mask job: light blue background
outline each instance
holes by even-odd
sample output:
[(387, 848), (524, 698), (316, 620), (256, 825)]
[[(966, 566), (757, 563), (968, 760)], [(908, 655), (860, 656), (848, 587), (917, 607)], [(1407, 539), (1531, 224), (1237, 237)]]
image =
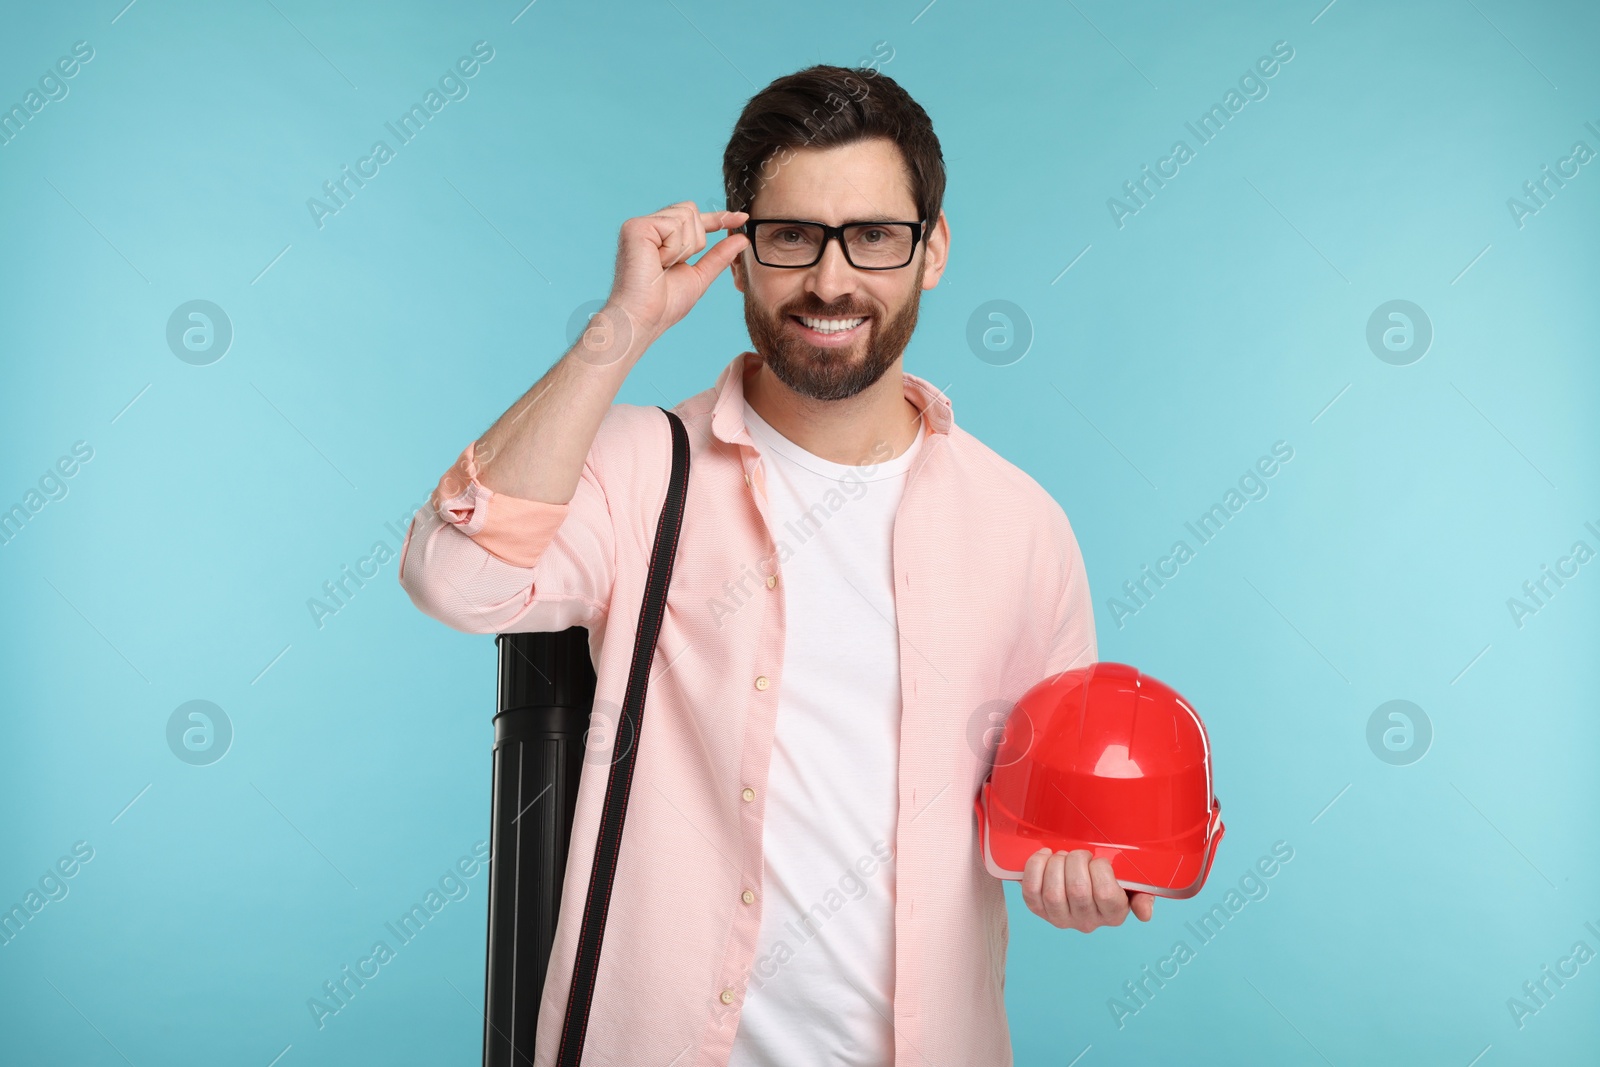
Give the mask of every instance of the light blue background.
[[(569, 315), (608, 290), (617, 226), (674, 200), (721, 206), (720, 156), (737, 110), (762, 84), (814, 61), (853, 64), (876, 56), (933, 116), (949, 169), (950, 271), (924, 302), (906, 368), (948, 389), (959, 423), (1037, 478), (1067, 509), (1090, 569), (1102, 659), (1131, 662), (1179, 687), (1207, 717), (1227, 831), (1208, 886), (1196, 901), (1157, 901), (1155, 921), (1080, 936), (1028, 914), (1014, 885), (1008, 996), (1018, 1063), (1492, 1064), (1593, 1062), (1600, 1037), (1600, 962), (1590, 962), (1519, 1029), (1506, 1003), (1600, 925), (1596, 705), (1600, 562), (1590, 562), (1519, 628), (1506, 602), (1581, 539), (1600, 551), (1596, 356), (1600, 161), (1588, 165), (1520, 228), (1505, 203), (1600, 124), (1594, 5), (1489, 1), (1188, 4), (908, 2), (757, 5), (691, 0), (325, 6), (298, 1), (7, 5), (0, 43), (0, 106), (14, 103), (80, 39), (95, 56), (0, 154), (0, 349), (4, 358), (0, 508), (13, 505), (80, 439), (95, 454), (0, 552), (5, 611), (0, 904), (10, 906), (79, 840), (95, 855), (0, 954), (0, 1059), (35, 1065), (477, 1063), (483, 1026), (484, 874), (319, 1031), (305, 1003), (488, 833), (494, 647), (416, 612), (390, 564), (319, 629), (306, 603), (406, 519), (454, 456), (561, 354)], [(725, 280), (644, 359), (618, 399), (667, 406), (701, 389), (748, 340), (732, 282)], [(469, 88), (319, 230), (305, 204), (480, 39), (495, 51)], [(1211, 144), (1119, 230), (1106, 205), (1278, 40), (1295, 54)], [(1295, 457), (1140, 613), (1117, 625), (1109, 601), (1280, 439)], [(180, 362), (164, 340), (172, 310), (192, 298), (216, 301), (234, 323), (232, 349), (209, 367)], [(217, 702), (236, 730), (225, 759), (200, 768), (174, 758), (164, 732), (174, 709), (193, 698)], [(1436, 333), (1421, 361), (1395, 367), (1367, 348), (1367, 317), (1392, 298), (1420, 304)], [(1367, 718), (1391, 698), (1418, 703), (1435, 731), (1424, 759), (1394, 767), (1368, 749)], [(993, 298), (1021, 306), (1035, 335), (1024, 359), (997, 367), (967, 347), (968, 317)], [(1204, 947), (1184, 929), (1279, 840), (1295, 857)], [(1107, 1002), (1182, 937), (1197, 956), (1119, 1029)]]

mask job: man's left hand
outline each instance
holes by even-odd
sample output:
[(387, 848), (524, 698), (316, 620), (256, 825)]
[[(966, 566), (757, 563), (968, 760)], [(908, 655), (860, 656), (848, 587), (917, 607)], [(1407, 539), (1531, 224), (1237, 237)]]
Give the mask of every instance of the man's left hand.
[(1146, 892), (1124, 890), (1116, 881), (1110, 861), (1103, 858), (1091, 858), (1092, 853), (1085, 849), (1052, 852), (1042, 848), (1027, 861), (1023, 872), (1022, 893), (1028, 909), (1058, 927), (1089, 932), (1099, 927), (1120, 925), (1131, 911), (1142, 921), (1149, 921), (1153, 912), (1154, 895)]

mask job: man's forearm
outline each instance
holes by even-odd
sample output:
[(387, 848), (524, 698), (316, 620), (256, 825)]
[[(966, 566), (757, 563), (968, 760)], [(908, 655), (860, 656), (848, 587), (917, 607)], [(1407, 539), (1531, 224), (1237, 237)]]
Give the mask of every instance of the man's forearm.
[(514, 497), (559, 505), (571, 501), (592, 443), (625, 378), (645, 348), (628, 327), (628, 315), (609, 306), (598, 312), (576, 344), (477, 440), (478, 481), (491, 490)]

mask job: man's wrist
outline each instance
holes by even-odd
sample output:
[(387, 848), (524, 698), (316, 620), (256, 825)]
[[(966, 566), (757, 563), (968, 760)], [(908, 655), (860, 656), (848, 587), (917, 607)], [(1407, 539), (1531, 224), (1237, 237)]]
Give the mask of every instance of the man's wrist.
[(601, 368), (620, 366), (631, 368), (658, 337), (643, 327), (639, 318), (621, 304), (609, 301), (590, 317), (568, 353), (580, 363), (590, 367)]

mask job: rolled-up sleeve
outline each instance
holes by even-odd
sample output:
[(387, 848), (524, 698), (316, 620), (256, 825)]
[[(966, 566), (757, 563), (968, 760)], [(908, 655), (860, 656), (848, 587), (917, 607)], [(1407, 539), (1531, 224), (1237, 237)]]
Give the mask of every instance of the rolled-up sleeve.
[(614, 523), (590, 451), (571, 502), (559, 504), (517, 498), (493, 491), (479, 481), (475, 440), (440, 478), (426, 506), (414, 515), (402, 548), (398, 579), (417, 608), (457, 630), (470, 633), (559, 631), (575, 625), (587, 626), (606, 611), (615, 577)]
[(1097, 662), (1097, 643), (1091, 596), (1086, 571), (1078, 543), (1063, 512), (1057, 517), (1062, 533), (1058, 536), (1059, 556), (1063, 561), (1065, 573), (1061, 592), (1056, 605), (1053, 635), (1046, 676)]

